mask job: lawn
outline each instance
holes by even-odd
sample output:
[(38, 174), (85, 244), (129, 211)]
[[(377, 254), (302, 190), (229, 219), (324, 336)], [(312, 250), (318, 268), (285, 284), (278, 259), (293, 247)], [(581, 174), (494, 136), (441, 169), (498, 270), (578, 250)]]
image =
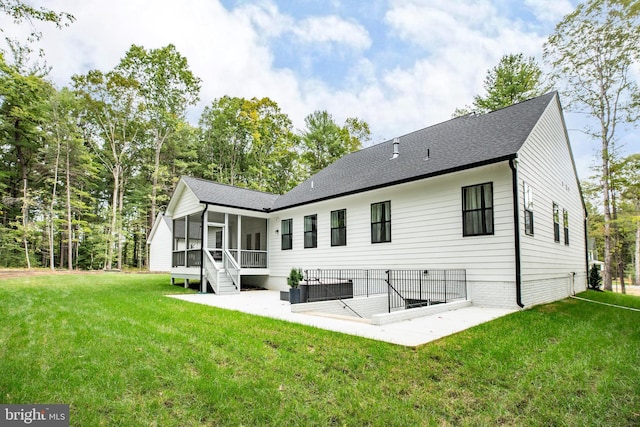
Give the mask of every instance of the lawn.
[[(0, 403), (65, 403), (71, 405), (71, 425), (172, 426), (220, 425), (403, 425), (640, 425), (640, 312), (570, 299), (519, 312), (414, 349), (176, 300), (163, 295), (191, 291), (169, 285), (168, 275), (103, 273), (0, 279)], [(640, 297), (589, 291), (579, 296), (640, 308)]]

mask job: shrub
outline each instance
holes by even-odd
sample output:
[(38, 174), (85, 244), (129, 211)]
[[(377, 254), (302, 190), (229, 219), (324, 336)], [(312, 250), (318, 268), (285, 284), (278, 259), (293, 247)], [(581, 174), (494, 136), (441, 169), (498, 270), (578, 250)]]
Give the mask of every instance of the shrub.
[(287, 282), (289, 286), (293, 288), (297, 288), (299, 286), (299, 282), (303, 280), (303, 278), (302, 269), (298, 268), (292, 268), (289, 277), (287, 278)]
[(602, 279), (599, 270), (595, 264), (591, 267), (589, 274), (588, 284), (589, 288), (596, 290), (600, 290), (601, 282), (602, 284)]

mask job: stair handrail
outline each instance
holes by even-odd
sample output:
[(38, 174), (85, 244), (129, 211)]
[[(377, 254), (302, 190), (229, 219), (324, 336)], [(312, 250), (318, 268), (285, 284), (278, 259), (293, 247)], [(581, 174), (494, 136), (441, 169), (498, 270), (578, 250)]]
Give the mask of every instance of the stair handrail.
[(207, 281), (211, 284), (214, 293), (217, 294), (219, 293), (218, 272), (215, 262), (211, 254), (208, 250), (204, 250), (205, 256), (204, 269)]
[(236, 290), (240, 290), (240, 272), (241, 268), (236, 260), (230, 253), (227, 249), (223, 249), (223, 264), (226, 271), (228, 275), (229, 275)]
[(314, 286), (322, 286), (327, 292), (327, 294), (332, 294), (334, 301), (338, 301), (343, 305), (343, 309), (348, 308), (352, 312), (359, 318), (363, 318), (363, 316), (361, 315), (354, 309), (340, 296), (336, 294), (324, 283), (318, 278), (310, 279), (308, 273), (309, 270), (305, 270), (305, 277), (304, 282), (308, 285), (310, 280), (312, 280), (318, 283)]
[(391, 301), (392, 291), (406, 304), (406, 298), (402, 296), (402, 295), (391, 283), (391, 276), (392, 270), (386, 270), (385, 272), (387, 276), (385, 280), (388, 286), (388, 313), (391, 313)]

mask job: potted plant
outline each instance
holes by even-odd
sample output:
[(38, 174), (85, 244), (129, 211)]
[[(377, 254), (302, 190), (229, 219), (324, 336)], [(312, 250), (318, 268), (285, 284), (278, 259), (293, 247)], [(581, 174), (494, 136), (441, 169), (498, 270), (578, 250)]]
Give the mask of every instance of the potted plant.
[(287, 278), (287, 282), (290, 288), (289, 295), (289, 300), (291, 304), (297, 304), (301, 302), (301, 291), (299, 287), (299, 283), (303, 280), (303, 276), (301, 268), (292, 268), (289, 277)]

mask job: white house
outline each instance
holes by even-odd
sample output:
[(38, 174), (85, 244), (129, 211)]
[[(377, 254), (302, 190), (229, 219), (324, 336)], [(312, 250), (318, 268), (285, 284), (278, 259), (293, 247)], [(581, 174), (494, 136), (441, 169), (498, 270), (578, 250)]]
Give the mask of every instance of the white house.
[(283, 195), (268, 194), (182, 176), (168, 206), (166, 214), (173, 219), (172, 278), (201, 279), (203, 292), (232, 293), (249, 284), (274, 289), (287, 289), (286, 279), (292, 267), (305, 269), (414, 270), (425, 272), (440, 270), (464, 270), (466, 285), (466, 298), (474, 304), (507, 307), (525, 307), (560, 299), (586, 288), (587, 268), (585, 224), (586, 214), (558, 95), (554, 92), (487, 114), (458, 117), (345, 156)]
[(171, 271), (172, 263), (172, 257), (171, 253), (172, 243), (172, 219), (162, 213), (158, 213), (155, 220), (147, 240), (149, 265), (149, 271), (154, 272), (167, 272)]

